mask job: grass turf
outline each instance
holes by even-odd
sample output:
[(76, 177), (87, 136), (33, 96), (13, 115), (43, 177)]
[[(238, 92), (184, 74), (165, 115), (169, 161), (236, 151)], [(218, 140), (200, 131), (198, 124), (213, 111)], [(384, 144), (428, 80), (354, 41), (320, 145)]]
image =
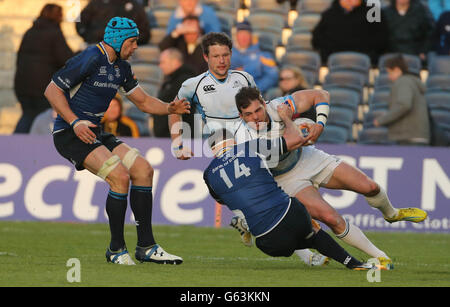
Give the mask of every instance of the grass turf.
[[(154, 226), (155, 237), (160, 245), (169, 252), (183, 257), (184, 263), (178, 266), (147, 263), (134, 266), (119, 266), (106, 263), (104, 255), (109, 238), (109, 230), (107, 224), (85, 224), (26, 222), (11, 222), (1, 221), (0, 226), (0, 286), (134, 286), (165, 287), (295, 287), (306, 286), (310, 287), (323, 286), (422, 286), (450, 286), (450, 234), (390, 233), (366, 233), (370, 240), (393, 259), (395, 267), (394, 271), (381, 271), (381, 283), (371, 283), (367, 281), (367, 272), (350, 271), (340, 264), (332, 261), (327, 267), (308, 267), (295, 255), (289, 258), (272, 258), (265, 255), (255, 247), (249, 248), (243, 246), (236, 231), (230, 228), (219, 229), (188, 226)], [(67, 273), (71, 268), (66, 265), (70, 257), (79, 259), (81, 266), (81, 283), (71, 283), (67, 282)], [(136, 241), (135, 226), (126, 225), (126, 241), (133, 258)], [(354, 257), (366, 260), (370, 258), (363, 253), (339, 241)]]

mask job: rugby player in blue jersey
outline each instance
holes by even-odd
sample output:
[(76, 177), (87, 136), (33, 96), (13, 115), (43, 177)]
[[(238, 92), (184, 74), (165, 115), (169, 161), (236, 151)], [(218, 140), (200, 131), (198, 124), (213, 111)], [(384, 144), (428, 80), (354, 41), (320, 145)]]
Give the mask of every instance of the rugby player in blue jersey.
[(215, 157), (204, 173), (204, 180), (212, 196), (220, 203), (227, 206), (231, 210), (240, 210), (244, 215), (251, 233), (256, 237), (255, 242), (256, 246), (266, 254), (275, 257), (290, 257), (297, 249), (314, 248), (324, 255), (329, 257), (354, 270), (367, 270), (374, 267), (370, 264), (360, 262), (349, 254), (320, 227), (314, 226), (310, 216), (303, 204), (294, 197), (289, 197), (276, 183), (265, 162), (269, 156), (277, 156), (298, 148), (308, 140), (302, 136), (300, 131), (291, 120), (292, 114), (284, 104), (278, 107), (280, 116), (286, 125), (283, 136), (271, 139), (261, 138), (235, 145), (234, 134), (225, 129), (218, 129), (209, 138), (209, 142)]
[(65, 66), (54, 75), (44, 94), (58, 114), (55, 123), (53, 133), (55, 147), (62, 156), (72, 162), (77, 170), (85, 169), (105, 180), (110, 187), (106, 202), (106, 211), (108, 216), (111, 235), (110, 244), (106, 251), (107, 262), (129, 265), (135, 264), (128, 253), (124, 238), (124, 226), (128, 194), (130, 194), (130, 205), (136, 221), (137, 235), (136, 259), (142, 262), (150, 262), (178, 264), (182, 263), (182, 258), (165, 252), (155, 241), (152, 230), (151, 218), (152, 214), (152, 188), (153, 170), (151, 166), (138, 150), (130, 147), (111, 134), (104, 133), (101, 129), (100, 122), (111, 101), (119, 89), (123, 90), (129, 99), (143, 112), (160, 115), (189, 113), (190, 105), (184, 99), (166, 103), (145, 93), (139, 85), (127, 60), (137, 48), (137, 41), (139, 34), (136, 24), (128, 18), (114, 17), (109, 22), (105, 30), (104, 40), (97, 45), (89, 47), (78, 55), (68, 60)]

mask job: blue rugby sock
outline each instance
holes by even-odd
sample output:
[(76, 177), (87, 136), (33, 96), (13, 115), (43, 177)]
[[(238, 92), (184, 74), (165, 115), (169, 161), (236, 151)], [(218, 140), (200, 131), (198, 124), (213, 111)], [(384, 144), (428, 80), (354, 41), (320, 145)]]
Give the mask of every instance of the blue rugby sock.
[(114, 192), (110, 190), (107, 197), (106, 204), (106, 211), (109, 219), (109, 223), (111, 235), (110, 250), (113, 251), (117, 251), (125, 247), (124, 230), (124, 225), (127, 206), (127, 194), (120, 193)]
[(152, 227), (152, 201), (153, 203), (152, 187), (135, 186), (133, 185), (130, 190), (130, 202), (131, 208), (135, 217), (137, 232), (137, 236), (138, 240), (137, 245), (140, 247), (147, 247), (156, 244), (153, 234)]

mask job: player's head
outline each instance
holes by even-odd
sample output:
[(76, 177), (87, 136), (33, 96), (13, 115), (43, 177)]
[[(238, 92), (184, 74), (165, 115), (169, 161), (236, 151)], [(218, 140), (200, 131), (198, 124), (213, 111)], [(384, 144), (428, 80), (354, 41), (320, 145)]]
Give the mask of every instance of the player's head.
[(234, 135), (231, 131), (225, 128), (220, 128), (215, 130), (209, 135), (208, 140), (208, 144), (212, 150), (213, 154), (215, 154), (221, 149), (225, 147), (229, 147), (234, 145), (235, 144)]
[(401, 76), (408, 73), (409, 72), (407, 63), (403, 56), (399, 54), (392, 57), (390, 57), (385, 61), (385, 65), (388, 76), (389, 79), (394, 82)]
[(228, 74), (228, 70), (230, 69), (231, 62), (232, 42), (228, 35), (224, 33), (210, 32), (202, 37), (202, 44), (203, 55), (205, 60), (208, 64), (209, 71), (217, 78), (220, 79), (226, 78)]
[(269, 120), (268, 114), (267, 114), (265, 106), (265, 102), (260, 92), (257, 88), (253, 87), (243, 87), (238, 92), (235, 97), (236, 106), (239, 112), (241, 119), (245, 121), (248, 125), (254, 129), (259, 130), (265, 127)]
[(137, 40), (139, 36), (139, 31), (136, 24), (133, 20), (123, 17), (113, 17), (108, 23), (105, 30), (104, 37), (104, 42), (113, 48), (119, 58), (127, 60), (137, 48)]

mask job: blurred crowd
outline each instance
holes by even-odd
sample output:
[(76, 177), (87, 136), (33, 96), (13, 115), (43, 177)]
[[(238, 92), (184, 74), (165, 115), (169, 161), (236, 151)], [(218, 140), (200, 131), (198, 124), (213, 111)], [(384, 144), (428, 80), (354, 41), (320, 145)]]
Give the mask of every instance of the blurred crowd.
[[(405, 59), (408, 55), (420, 58), (419, 72), (427, 69), (432, 57), (450, 56), (450, 0), (400, 0), (382, 1), (383, 7), (377, 12), (363, 0), (291, 0), (253, 1), (235, 0), (237, 9), (247, 9), (251, 15), (257, 3), (265, 2), (275, 11), (283, 5), (289, 7), (288, 11), (297, 11), (298, 17), (312, 15), (307, 11), (299, 9), (314, 1), (328, 3), (320, 12), (314, 12), (320, 17), (311, 29), (298, 32), (308, 36), (309, 49), (319, 55), (322, 66), (326, 66), (333, 54), (341, 52), (357, 52), (368, 56), (371, 68), (378, 68), (383, 55), (390, 54), (399, 55), (384, 65), (389, 86), (390, 96), (382, 113), (376, 113), (368, 128), (374, 129), (384, 126), (391, 139), (407, 144), (395, 136), (396, 124), (420, 126), (420, 135), (401, 136), (407, 140), (420, 138), (414, 145), (448, 145), (444, 134), (443, 141), (437, 142), (433, 134), (433, 123), (425, 96), (427, 88), (417, 71), (413, 71)], [(115, 16), (129, 17), (136, 22), (140, 33), (138, 45), (158, 48), (157, 58), (152, 62), (158, 64), (162, 76), (155, 93), (149, 93), (166, 102), (174, 99), (183, 81), (206, 71), (208, 67), (203, 57), (200, 41), (203, 34), (210, 32), (224, 32), (233, 37), (234, 44), (232, 52), (231, 69), (244, 70), (253, 76), (257, 85), (267, 100), (292, 93), (293, 91), (321, 86), (318, 81), (310, 78), (303, 67), (278, 60), (275, 49), (266, 48), (256, 34), (262, 31), (260, 25), (256, 26), (247, 18), (238, 22), (235, 14), (231, 22), (220, 13), (230, 1), (169, 0), (165, 1), (149, 0), (90, 0), (87, 6), (81, 11), (80, 18), (74, 25), (87, 46), (102, 41), (105, 27), (109, 19)], [(23, 37), (18, 53), (14, 89), (23, 112), (14, 133), (48, 134), (51, 130), (52, 122), (55, 115), (43, 94), (46, 86), (55, 72), (64, 65), (65, 61), (80, 51), (69, 49), (60, 25), (63, 20), (63, 8), (55, 4), (47, 4)], [(144, 136), (169, 137), (167, 117), (153, 116), (150, 120), (138, 112), (118, 95), (111, 103), (103, 121), (104, 129), (116, 135), (136, 137)], [(193, 126), (193, 115), (185, 116), (184, 120)], [(376, 22), (367, 22), (368, 15), (378, 18)], [(290, 50), (302, 51), (303, 47), (294, 45)], [(166, 27), (163, 35), (156, 37), (162, 27)], [(166, 22), (161, 26), (162, 14)], [(279, 32), (278, 46), (282, 40)], [(447, 107), (450, 115), (450, 100)], [(293, 34), (297, 32), (291, 27)]]

